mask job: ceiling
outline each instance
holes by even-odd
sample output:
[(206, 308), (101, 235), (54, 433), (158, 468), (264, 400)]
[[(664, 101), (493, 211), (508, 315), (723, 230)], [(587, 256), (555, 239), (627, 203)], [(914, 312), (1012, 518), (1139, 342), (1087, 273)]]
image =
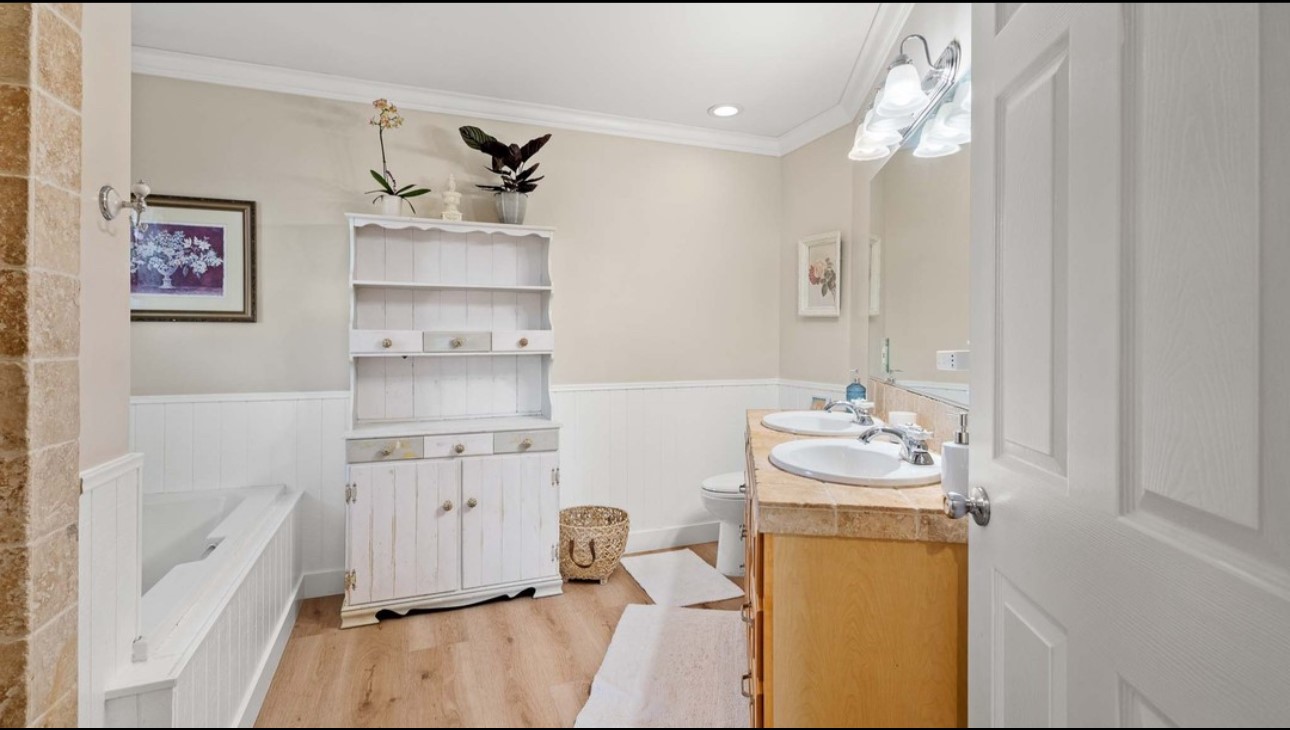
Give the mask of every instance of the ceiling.
[[(851, 116), (837, 111), (866, 54), (886, 55), (888, 40), (871, 31), (893, 4), (868, 3), (610, 4), (464, 4), (356, 3), (298, 4), (136, 3), (132, 8), (137, 71), (268, 88), (272, 77), (279, 86), (321, 88), (343, 78), (357, 95), (354, 81), (365, 81), (364, 97), (383, 89), (404, 90), (403, 106), (453, 111), (454, 100), (463, 113), (582, 126), (604, 124), (628, 136), (684, 135), (689, 127), (695, 143), (719, 147), (760, 146), (778, 153), (778, 140), (831, 116), (845, 124)], [(718, 102), (742, 106), (739, 116), (719, 120), (705, 111)]]

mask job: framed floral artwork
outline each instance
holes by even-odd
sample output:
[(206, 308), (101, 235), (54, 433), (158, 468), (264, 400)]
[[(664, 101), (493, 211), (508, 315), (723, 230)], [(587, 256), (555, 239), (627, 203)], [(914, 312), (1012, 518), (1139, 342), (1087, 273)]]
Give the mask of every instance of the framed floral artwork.
[(130, 261), (131, 291), (131, 319), (135, 321), (256, 322), (255, 262), (256, 203), (248, 201), (153, 195), (148, 197), (143, 229), (132, 231)]
[(841, 265), (841, 245), (840, 232), (835, 231), (807, 237), (798, 242), (799, 259), (798, 272), (798, 315), (806, 317), (838, 317), (840, 313)]

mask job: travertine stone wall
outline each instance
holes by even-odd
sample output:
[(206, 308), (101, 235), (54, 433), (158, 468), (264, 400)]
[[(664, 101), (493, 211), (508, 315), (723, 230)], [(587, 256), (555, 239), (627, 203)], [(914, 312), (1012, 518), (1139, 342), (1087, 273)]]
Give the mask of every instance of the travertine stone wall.
[(0, 727), (71, 727), (76, 725), (77, 628), (78, 388), (82, 54), (80, 3), (0, 3)]

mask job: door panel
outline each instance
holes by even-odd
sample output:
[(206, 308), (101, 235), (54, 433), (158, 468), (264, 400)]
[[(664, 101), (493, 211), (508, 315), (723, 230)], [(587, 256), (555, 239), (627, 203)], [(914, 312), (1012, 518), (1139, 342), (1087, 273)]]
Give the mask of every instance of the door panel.
[(536, 516), (540, 523), (538, 532), (540, 539), (537, 549), (539, 569), (538, 576), (525, 576), (532, 577), (558, 575), (559, 571), (556, 544), (559, 538), (559, 513), (560, 509), (559, 484), (555, 476), (559, 466), (559, 456), (557, 452), (549, 452), (529, 457), (539, 464), (536, 486), (540, 494), (539, 509)]
[(349, 504), (346, 512), (347, 530), (347, 569), (353, 571), (355, 582), (348, 592), (346, 601), (350, 604), (361, 604), (371, 601), (371, 542), (372, 501), (369, 497), (373, 483), (372, 470), (379, 467), (368, 465), (349, 466), (350, 481), (356, 487), (358, 498)]
[(460, 518), (462, 507), (460, 490), (461, 466), (457, 461), (427, 461), (417, 464), (416, 542), (415, 551), (416, 581), (416, 594), (430, 594), (460, 589)]
[(1030, 4), (974, 4), (973, 62), (972, 255), (973, 425), (971, 481), (989, 490), (994, 512), (989, 527), (970, 526), (970, 714), (972, 725), (1172, 726), (1283, 725), (1290, 721), (1290, 529), (1290, 391), (1279, 374), (1290, 356), (1289, 289), (1290, 143), (1279, 130), (1290, 111), (1290, 10), (1275, 4)]

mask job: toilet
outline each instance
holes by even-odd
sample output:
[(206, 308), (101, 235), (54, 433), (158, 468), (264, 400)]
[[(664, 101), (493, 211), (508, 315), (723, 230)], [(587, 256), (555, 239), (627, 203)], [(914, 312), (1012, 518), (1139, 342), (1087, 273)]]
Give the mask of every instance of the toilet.
[(746, 481), (743, 472), (730, 472), (705, 478), (701, 484), (701, 498), (706, 509), (720, 521), (720, 529), (716, 567), (722, 573), (729, 576), (743, 576), (745, 572), (742, 531), (744, 522)]

